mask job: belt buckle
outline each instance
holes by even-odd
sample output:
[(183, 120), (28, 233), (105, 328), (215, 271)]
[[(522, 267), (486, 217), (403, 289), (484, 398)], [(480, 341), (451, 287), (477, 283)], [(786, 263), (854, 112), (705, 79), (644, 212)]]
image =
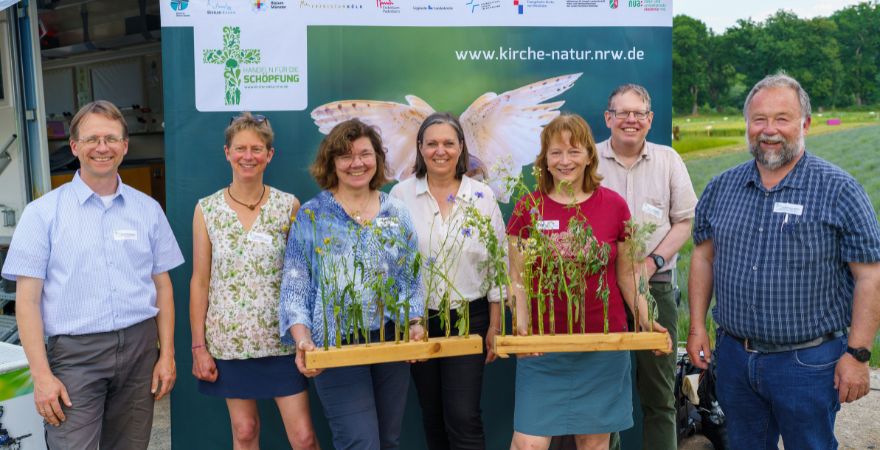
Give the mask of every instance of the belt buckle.
[(759, 351), (754, 349), (750, 348), (749, 343), (750, 345), (750, 339), (748, 338), (744, 338), (743, 340), (744, 350), (749, 353), (759, 353)]

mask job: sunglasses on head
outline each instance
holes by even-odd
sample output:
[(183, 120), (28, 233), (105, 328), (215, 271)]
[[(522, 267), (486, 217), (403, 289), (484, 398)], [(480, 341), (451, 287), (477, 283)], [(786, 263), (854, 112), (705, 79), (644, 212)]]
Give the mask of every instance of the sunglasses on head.
[[(257, 124), (261, 124), (267, 121), (267, 119), (264, 115), (256, 114), (251, 114), (251, 117), (253, 121)], [(239, 115), (231, 116), (229, 124), (231, 125), (236, 119), (243, 117), (242, 113)]]

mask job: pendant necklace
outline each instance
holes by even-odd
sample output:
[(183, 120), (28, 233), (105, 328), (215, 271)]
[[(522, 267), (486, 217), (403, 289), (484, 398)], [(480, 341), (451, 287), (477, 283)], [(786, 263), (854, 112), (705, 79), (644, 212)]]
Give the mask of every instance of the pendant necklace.
[(264, 183), (262, 186), (262, 191), (260, 196), (256, 202), (252, 204), (247, 204), (236, 199), (231, 193), (231, 183), (227, 188), (227, 193), (231, 200), (240, 205), (247, 207), (251, 211), (255, 210), (262, 200), (266, 190), (266, 186)]

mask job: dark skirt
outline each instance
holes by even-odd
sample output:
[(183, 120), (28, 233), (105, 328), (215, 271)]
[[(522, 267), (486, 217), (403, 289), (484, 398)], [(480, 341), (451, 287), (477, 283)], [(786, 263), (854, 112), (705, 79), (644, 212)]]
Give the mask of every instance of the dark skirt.
[(294, 355), (285, 355), (239, 360), (215, 360), (218, 376), (215, 382), (198, 381), (198, 389), (201, 394), (226, 398), (247, 399), (267, 399), (295, 395), (307, 389), (307, 380), (296, 368)]

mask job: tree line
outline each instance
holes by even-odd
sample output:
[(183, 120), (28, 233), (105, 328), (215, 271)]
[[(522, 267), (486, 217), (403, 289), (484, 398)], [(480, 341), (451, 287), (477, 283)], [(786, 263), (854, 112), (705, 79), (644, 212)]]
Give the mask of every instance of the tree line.
[(836, 11), (829, 17), (802, 19), (792, 12), (781, 10), (761, 23), (742, 19), (722, 34), (716, 34), (701, 21), (686, 15), (678, 15), (673, 18), (673, 107), (678, 114), (697, 114), (702, 107), (719, 111), (741, 108), (749, 87), (766, 75), (783, 70), (800, 81), (811, 97), (814, 108), (820, 109), (880, 104), (880, 4), (865, 2)]

